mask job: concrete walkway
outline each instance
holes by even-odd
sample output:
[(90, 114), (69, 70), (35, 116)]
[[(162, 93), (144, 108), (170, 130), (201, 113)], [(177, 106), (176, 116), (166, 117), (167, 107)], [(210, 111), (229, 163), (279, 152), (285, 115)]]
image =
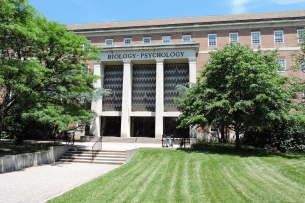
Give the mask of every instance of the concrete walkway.
[[(116, 165), (92, 164), (80, 163), (54, 163), (54, 164), (28, 168), (18, 171), (0, 174), (0, 203), (35, 203), (44, 202), (70, 190), (80, 185), (119, 167)], [(116, 143), (106, 142), (102, 144), (103, 150), (123, 150), (139, 148), (161, 148), (161, 144), (130, 143)], [(75, 146), (86, 149), (91, 149), (93, 142), (75, 142)], [(175, 149), (178, 146), (174, 146)]]
[(0, 203), (34, 203), (45, 202), (45, 201), (61, 194), (110, 171), (120, 166), (117, 165), (87, 164), (80, 163), (53, 163), (55, 164), (28, 168), (18, 171), (0, 174)]

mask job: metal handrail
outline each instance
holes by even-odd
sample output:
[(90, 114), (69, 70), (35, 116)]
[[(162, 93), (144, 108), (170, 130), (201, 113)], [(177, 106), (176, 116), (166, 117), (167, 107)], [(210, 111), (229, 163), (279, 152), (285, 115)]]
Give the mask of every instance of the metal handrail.
[(188, 138), (184, 136), (182, 136), (178, 134), (163, 134), (162, 137), (162, 147), (166, 147), (173, 146), (172, 144), (176, 143), (177, 145), (177, 141), (180, 141), (179, 146), (180, 144), (180, 148), (186, 148), (186, 141), (189, 141), (190, 143), (190, 138)]
[(94, 158), (97, 154), (99, 150), (100, 151), (102, 148), (102, 137), (103, 136), (99, 137), (97, 141), (96, 141), (94, 145), (93, 143), (92, 150), (92, 162)]

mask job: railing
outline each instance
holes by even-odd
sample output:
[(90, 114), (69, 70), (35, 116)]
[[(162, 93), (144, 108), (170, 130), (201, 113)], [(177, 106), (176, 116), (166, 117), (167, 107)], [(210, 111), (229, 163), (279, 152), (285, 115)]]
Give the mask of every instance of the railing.
[(190, 138), (175, 134), (165, 134), (163, 135), (162, 136), (162, 147), (171, 147), (169, 146), (173, 147), (173, 144), (179, 144), (179, 147), (182, 148), (186, 148), (186, 143), (190, 145)]
[(98, 139), (92, 147), (92, 162), (94, 158), (102, 148), (102, 136), (98, 138)]

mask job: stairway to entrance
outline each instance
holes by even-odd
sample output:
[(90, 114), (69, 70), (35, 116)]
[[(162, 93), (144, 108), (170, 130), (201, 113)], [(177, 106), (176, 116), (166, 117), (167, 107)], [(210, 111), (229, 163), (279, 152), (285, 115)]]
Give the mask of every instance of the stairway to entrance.
[(70, 149), (57, 161), (62, 162), (69, 162), (84, 163), (105, 164), (121, 165), (125, 163), (126, 161), (126, 151), (121, 151), (115, 150), (117, 151), (105, 150), (99, 151), (94, 157), (93, 161), (92, 158), (92, 150), (78, 149)]
[[(102, 142), (110, 142), (127, 143), (138, 143), (155, 144), (161, 144), (162, 142), (160, 137), (160, 139), (156, 138), (144, 137), (135, 137), (125, 138), (119, 137), (105, 136), (102, 138)], [(94, 137), (91, 141), (91, 142), (95, 142), (98, 138), (99, 137)]]

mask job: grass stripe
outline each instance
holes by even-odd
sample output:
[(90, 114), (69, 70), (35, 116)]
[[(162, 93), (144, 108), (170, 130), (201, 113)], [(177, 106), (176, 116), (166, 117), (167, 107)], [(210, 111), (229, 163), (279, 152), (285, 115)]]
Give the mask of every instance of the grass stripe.
[(140, 186), (138, 193), (133, 196), (132, 202), (143, 202), (148, 199), (152, 200), (152, 196), (151, 198), (147, 198), (150, 196), (147, 196), (146, 191), (151, 190), (150, 185), (152, 185), (152, 182), (157, 179), (159, 178), (161, 168), (163, 168), (165, 164), (168, 160), (166, 159), (155, 161), (155, 164), (153, 164), (158, 166), (154, 166), (153, 171), (153, 172), (149, 174), (148, 178), (144, 179), (142, 182), (141, 188)]
[(172, 200), (175, 200), (176, 192), (173, 188), (178, 188), (177, 181), (178, 183), (179, 173), (179, 169), (180, 165), (179, 162), (176, 162), (171, 164), (175, 165), (174, 166), (174, 168), (171, 174), (171, 175), (170, 179), (166, 180), (169, 182), (169, 187), (167, 189), (167, 198), (166, 202), (170, 202), (168, 203), (175, 202)]
[(132, 176), (132, 177), (128, 179), (128, 185), (127, 183), (126, 187), (121, 187), (120, 196), (113, 202), (131, 202), (131, 201), (133, 198), (133, 196), (137, 195), (138, 192), (140, 188), (141, 188), (145, 181), (148, 176), (153, 173), (154, 170), (157, 162), (157, 160), (150, 159), (149, 162), (147, 159), (147, 164), (145, 164), (145, 167), (143, 167), (135, 168), (135, 172)]

